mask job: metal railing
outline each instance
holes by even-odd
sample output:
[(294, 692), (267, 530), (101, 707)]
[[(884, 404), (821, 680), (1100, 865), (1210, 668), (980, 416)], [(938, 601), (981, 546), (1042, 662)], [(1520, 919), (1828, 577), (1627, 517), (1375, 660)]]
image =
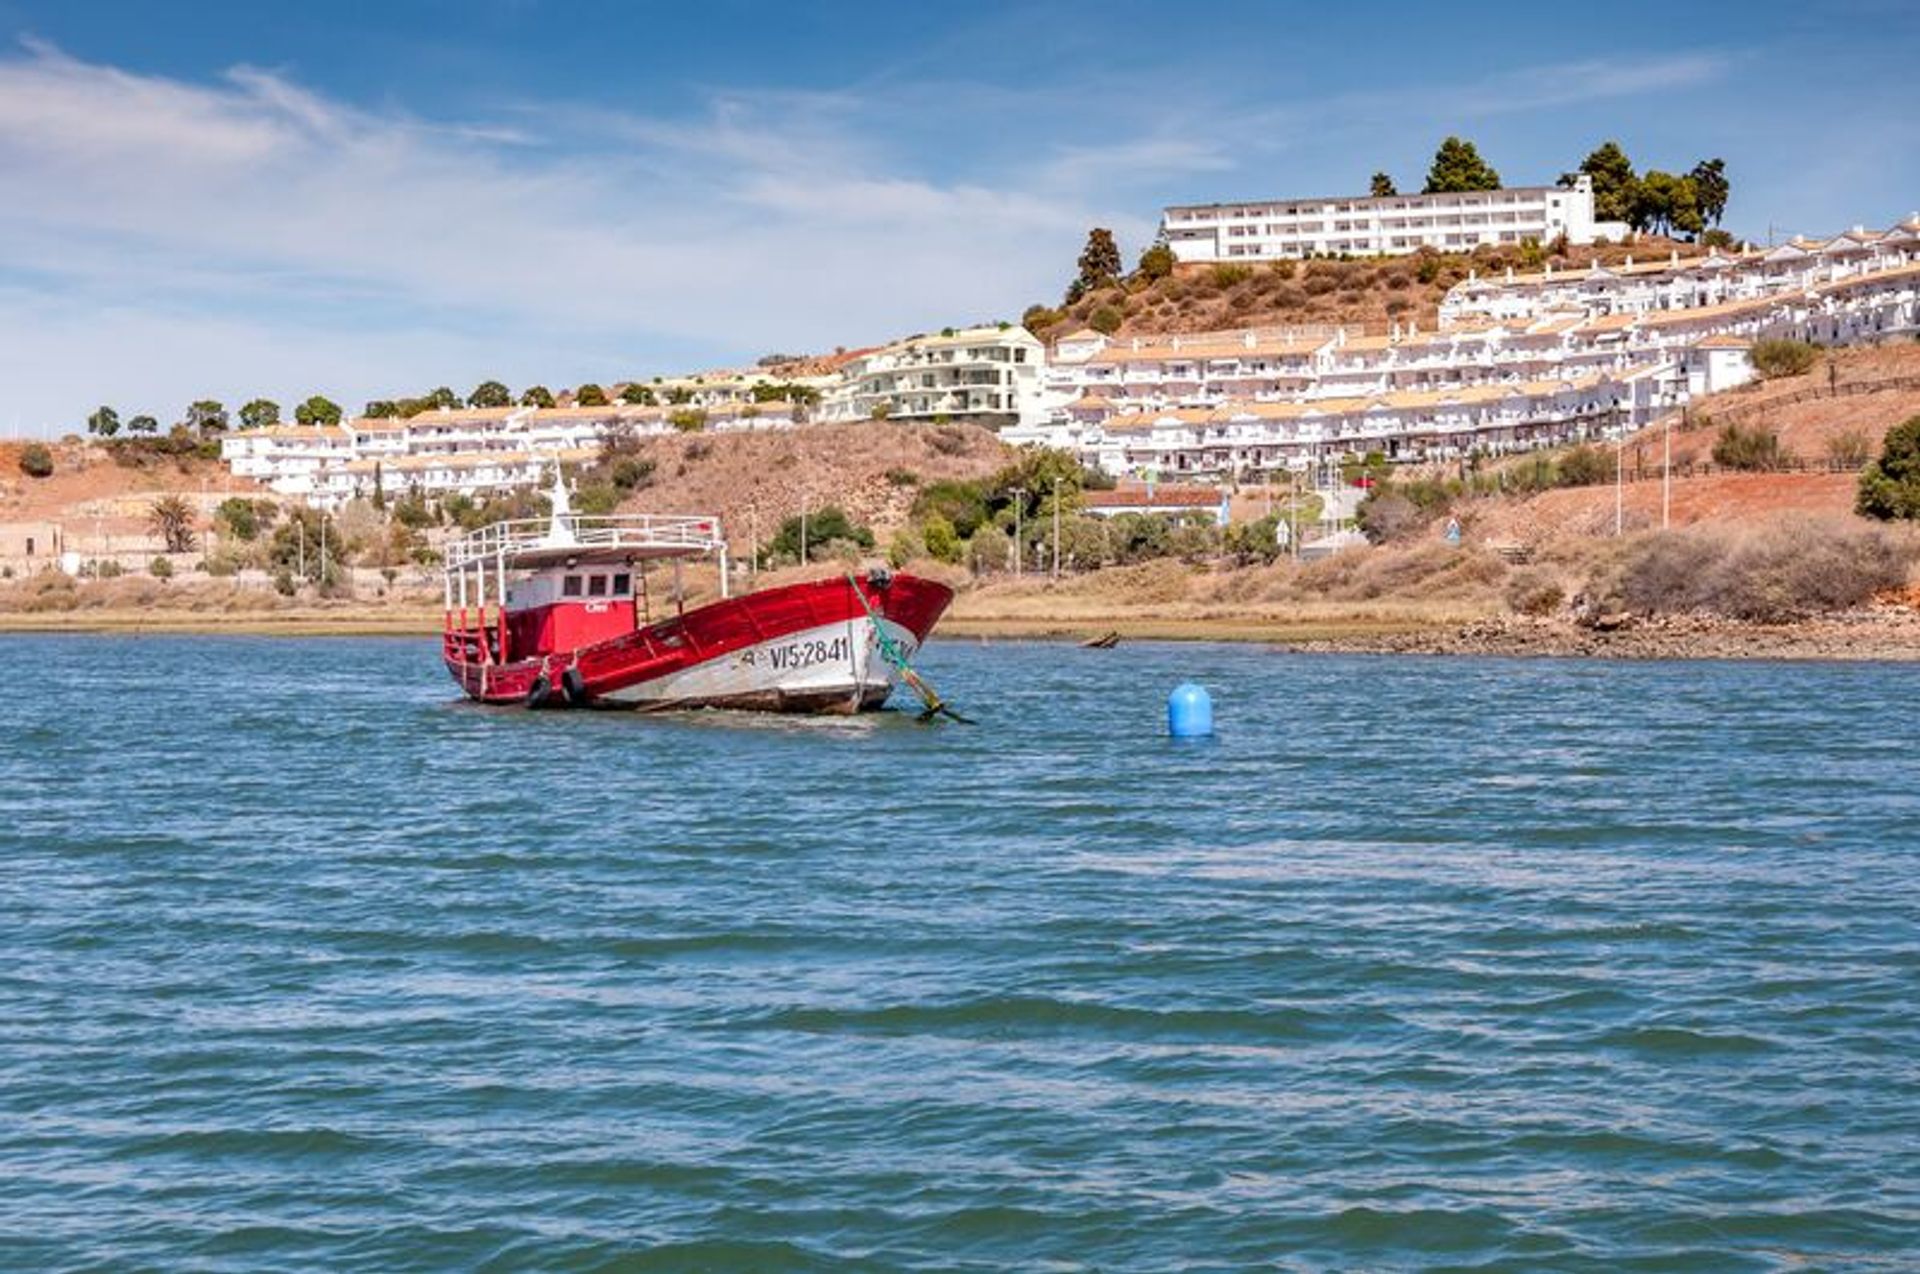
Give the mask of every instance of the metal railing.
[(658, 556), (692, 556), (721, 551), (725, 546), (718, 518), (676, 515), (633, 514), (597, 516), (573, 515), (560, 518), (562, 535), (556, 536), (552, 518), (522, 519), (490, 524), (448, 543), (446, 547), (446, 567), (450, 571), (529, 553), (565, 549), (588, 551), (626, 550)]

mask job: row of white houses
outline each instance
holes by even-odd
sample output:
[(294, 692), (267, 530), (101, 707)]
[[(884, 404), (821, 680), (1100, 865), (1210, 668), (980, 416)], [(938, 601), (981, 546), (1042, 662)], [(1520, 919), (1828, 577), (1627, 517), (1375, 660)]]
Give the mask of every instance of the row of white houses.
[(605, 436), (618, 428), (640, 436), (662, 435), (686, 426), (715, 431), (790, 429), (806, 417), (804, 410), (789, 402), (721, 401), (707, 407), (610, 405), (601, 407), (432, 409), (404, 419), (353, 419), (331, 426), (278, 426), (234, 432), (222, 438), (222, 457), (236, 476), (255, 479), (277, 493), (328, 509), (381, 491), (391, 499), (416, 490), (432, 498), (538, 485), (555, 461), (578, 464), (596, 459)]
[(1758, 339), (1791, 338), (1838, 346), (1920, 335), (1920, 223), (1908, 222), (1884, 232), (1855, 231), (1820, 243), (1802, 241), (1763, 253), (1600, 271), (1462, 284), (1476, 311), (1457, 303), (1436, 332), (1406, 328), (1370, 337), (1342, 329), (1283, 329), (1116, 340), (1085, 329), (1055, 343), (1046, 382), (1059, 405), (1045, 425), (1006, 431), (1009, 440), (1066, 447), (1117, 475), (1169, 474), (1216, 476), (1308, 467), (1348, 452), (1379, 451), (1398, 459), (1452, 458), (1474, 451), (1497, 453), (1642, 428), (1700, 395), (1735, 387), (1754, 375), (1748, 351)]
[(1797, 238), (1773, 248), (1730, 255), (1714, 249), (1703, 257), (1681, 258), (1675, 253), (1663, 258), (1576, 270), (1564, 269), (1484, 278), (1474, 275), (1451, 288), (1439, 307), (1441, 327), (1484, 321), (1511, 322), (1560, 315), (1604, 315), (1698, 308), (1810, 290), (1858, 276), (1896, 269), (1920, 259), (1920, 213), (1881, 232), (1858, 227), (1827, 239)]
[[(434, 498), (535, 485), (556, 459), (571, 463), (593, 459), (609, 431), (619, 428), (644, 436), (685, 428), (715, 431), (785, 429), (808, 423), (889, 419), (922, 423), (966, 422), (997, 429), (1039, 424), (1048, 414), (1043, 387), (1046, 347), (1022, 327), (996, 324), (918, 336), (845, 356), (831, 374), (786, 380), (759, 371), (664, 379), (649, 386), (662, 405), (631, 405), (430, 409), (406, 419), (352, 419), (333, 426), (278, 426), (234, 432), (222, 440), (222, 456), (236, 475), (257, 480), (278, 493), (330, 509), (381, 490), (393, 497), (413, 489)], [(790, 384), (817, 397), (818, 402), (756, 401), (755, 396)]]

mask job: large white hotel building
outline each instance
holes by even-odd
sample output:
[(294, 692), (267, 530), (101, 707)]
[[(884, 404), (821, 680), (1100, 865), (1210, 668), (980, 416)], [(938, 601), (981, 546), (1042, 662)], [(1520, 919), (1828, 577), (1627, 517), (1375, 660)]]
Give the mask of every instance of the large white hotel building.
[(1586, 245), (1599, 239), (1624, 240), (1630, 231), (1623, 222), (1595, 221), (1591, 179), (1582, 173), (1571, 186), (1517, 187), (1487, 191), (1377, 197), (1342, 197), (1172, 206), (1164, 209), (1159, 232), (1178, 260), (1185, 262), (1225, 262), (1305, 258), (1316, 255), (1400, 255), (1426, 248), (1455, 252), (1492, 244), (1516, 244), (1530, 238), (1544, 245), (1564, 235), (1569, 244)]

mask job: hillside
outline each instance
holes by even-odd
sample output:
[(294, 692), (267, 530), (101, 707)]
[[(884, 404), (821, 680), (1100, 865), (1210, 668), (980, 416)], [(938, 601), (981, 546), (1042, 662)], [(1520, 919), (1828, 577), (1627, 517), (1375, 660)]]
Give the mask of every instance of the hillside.
[(761, 540), (770, 539), (782, 519), (799, 514), (803, 499), (811, 510), (838, 504), (856, 523), (889, 529), (902, 525), (920, 486), (937, 480), (985, 478), (1005, 465), (1009, 451), (990, 431), (966, 424), (930, 427), (881, 422), (812, 426), (797, 431), (669, 435), (641, 440), (638, 456), (654, 465), (650, 483), (622, 502), (622, 512), (716, 513), (734, 536), (746, 535), (756, 516)]
[[(1697, 401), (1688, 413), (1695, 425), (1672, 434), (1672, 458), (1676, 469), (1711, 461), (1714, 442), (1723, 423), (1733, 421), (1774, 432), (1788, 455), (1808, 461), (1824, 461), (1842, 435), (1855, 434), (1877, 454), (1887, 429), (1920, 413), (1920, 344), (1836, 351), (1831, 358), (1841, 388), (1887, 380), (1893, 384), (1867, 392), (1828, 396), (1829, 379), (1824, 363), (1803, 375), (1754, 384)], [(1858, 480), (1855, 472), (1738, 473), (1721, 470), (1702, 475), (1674, 477), (1669, 518), (1673, 526), (1754, 524), (1782, 514), (1850, 519)], [(1470, 538), (1496, 541), (1533, 542), (1568, 535), (1610, 534), (1615, 520), (1615, 490), (1611, 483), (1546, 491), (1526, 498), (1470, 502), (1460, 516)], [(1663, 488), (1659, 478), (1663, 439), (1659, 430), (1647, 430), (1628, 443), (1627, 465), (1652, 476), (1625, 485), (1621, 493), (1622, 523), (1631, 531), (1660, 525)]]
[(101, 446), (75, 440), (46, 443), (54, 457), (54, 472), (46, 478), (30, 478), (19, 467), (26, 441), (0, 441), (0, 523), (84, 518), (97, 520), (104, 531), (119, 534), (144, 528), (152, 501), (162, 494), (179, 493), (195, 501), (216, 501), (230, 493), (251, 493), (261, 489), (249, 480), (235, 478), (222, 463), (193, 456), (144, 457), (139, 464), (122, 463)]
[(1357, 259), (1178, 265), (1169, 276), (1151, 280), (1137, 273), (1111, 287), (1094, 290), (1073, 304), (1056, 309), (1037, 307), (1027, 313), (1027, 326), (1046, 341), (1091, 324), (1098, 311), (1107, 310), (1120, 316), (1119, 336), (1297, 325), (1351, 325), (1384, 334), (1394, 322), (1412, 322), (1430, 330), (1437, 323), (1438, 305), (1448, 289), (1474, 271), (1486, 275), (1544, 267), (1584, 269), (1593, 263), (1616, 264), (1630, 257), (1643, 262), (1678, 251), (1684, 257), (1704, 253), (1703, 246), (1645, 235), (1634, 244), (1581, 247), (1550, 254), (1527, 246), (1481, 248), (1470, 254), (1422, 252), (1406, 256)]

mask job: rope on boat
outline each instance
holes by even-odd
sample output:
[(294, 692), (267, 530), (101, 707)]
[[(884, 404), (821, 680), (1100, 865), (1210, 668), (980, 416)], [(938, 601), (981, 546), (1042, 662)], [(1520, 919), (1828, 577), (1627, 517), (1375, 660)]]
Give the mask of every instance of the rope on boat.
[(849, 570), (846, 575), (849, 585), (865, 612), (884, 658), (897, 672), (902, 680), (920, 697), (925, 706), (918, 719), (924, 723), (943, 715), (962, 724), (975, 724), (972, 720), (960, 714), (947, 704), (930, 685), (911, 668), (904, 654), (886, 632), (879, 617), (861, 590), (853, 573)]

